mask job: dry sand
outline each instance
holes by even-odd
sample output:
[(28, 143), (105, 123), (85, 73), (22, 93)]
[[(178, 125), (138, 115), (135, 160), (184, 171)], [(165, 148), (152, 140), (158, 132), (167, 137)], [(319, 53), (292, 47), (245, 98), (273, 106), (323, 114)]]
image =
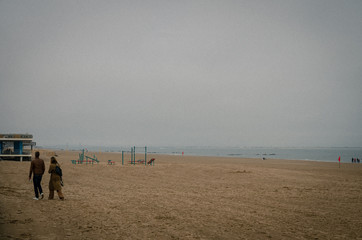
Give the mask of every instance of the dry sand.
[[(331, 163), (304, 161), (269, 160), (210, 157), (199, 157), (156, 155), (148, 155), (156, 158), (155, 166), (121, 164), (121, 153), (96, 153), (100, 163), (92, 165), (73, 165), (70, 160), (77, 158), (79, 152), (57, 151), (58, 159), (63, 169), (65, 186), (63, 190), (66, 200), (47, 200), (49, 173), (44, 174), (42, 184), (46, 197), (38, 201), (33, 200), (33, 184), (27, 180), (30, 162), (0, 161), (0, 199), (1, 203), (0, 230), (0, 239), (241, 239), (362, 239), (362, 165), (342, 163), (340, 169), (337, 163)], [(40, 156), (45, 160), (47, 170), (49, 166), (49, 156), (44, 154)], [(116, 165), (107, 165), (107, 159), (116, 160)]]

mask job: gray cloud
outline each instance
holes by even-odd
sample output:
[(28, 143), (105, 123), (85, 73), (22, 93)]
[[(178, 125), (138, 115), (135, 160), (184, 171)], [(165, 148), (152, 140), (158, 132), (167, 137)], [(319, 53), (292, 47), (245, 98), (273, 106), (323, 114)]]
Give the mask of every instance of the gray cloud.
[(362, 3), (357, 1), (103, 1), (0, 1), (0, 132), (28, 132), (33, 134), (40, 145), (67, 144), (164, 145), (301, 146), (362, 146), (362, 110), (362, 31)]

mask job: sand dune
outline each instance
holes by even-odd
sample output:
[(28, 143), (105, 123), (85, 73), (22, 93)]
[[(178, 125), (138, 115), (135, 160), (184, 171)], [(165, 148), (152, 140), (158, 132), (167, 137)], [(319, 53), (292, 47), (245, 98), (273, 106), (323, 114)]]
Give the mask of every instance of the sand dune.
[[(191, 157), (187, 156), (149, 155), (156, 158), (155, 166), (121, 164), (121, 153), (95, 153), (101, 163), (92, 165), (73, 165), (70, 160), (77, 159), (79, 152), (56, 151), (58, 161), (62, 164), (65, 186), (63, 190), (66, 200), (47, 200), (49, 173), (44, 175), (42, 184), (46, 197), (38, 201), (33, 200), (33, 185), (27, 179), (30, 162), (0, 161), (0, 200), (1, 204), (0, 227), (0, 239), (362, 239), (362, 164), (347, 164), (329, 163), (305, 161), (270, 160), (211, 157)], [(45, 160), (47, 170), (49, 166), (49, 157), (45, 154), (40, 156)], [(109, 159), (115, 161), (116, 165), (106, 165)]]

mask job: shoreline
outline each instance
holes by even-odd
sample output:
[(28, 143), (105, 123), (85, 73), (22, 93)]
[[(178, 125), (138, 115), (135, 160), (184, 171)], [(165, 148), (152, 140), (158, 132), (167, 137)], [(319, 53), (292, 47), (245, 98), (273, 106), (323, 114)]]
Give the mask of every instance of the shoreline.
[[(229, 158), (244, 159), (267, 160), (273, 160), (294, 161), (298, 161), (317, 162), (338, 163), (338, 155), (335, 160), (326, 160), (310, 159), (304, 158), (306, 159), (290, 158), (278, 158), (276, 154), (258, 154), (257, 158), (256, 156), (249, 157), (251, 156), (245, 156), (242, 154), (210, 155), (203, 155), (184, 153), (183, 155), (182, 152), (174, 153), (166, 153), (151, 151), (153, 152), (147, 152), (148, 155), (164, 155), (168, 156), (201, 157), (206, 157)], [(33, 152), (38, 150), (41, 151), (54, 151), (52, 152), (60, 151), (65, 152), (63, 151), (76, 152), (80, 152), (83, 150), (75, 150), (77, 149), (68, 150), (52, 148), (42, 148), (40, 149), (33, 150)], [(92, 154), (103, 154), (101, 153), (108, 154), (122, 154), (122, 152), (116, 151), (97, 151), (89, 150), (88, 152)], [(351, 160), (345, 158), (339, 163), (344, 164), (349, 163), (356, 164), (351, 162)], [(360, 148), (351, 147), (350, 149), (362, 149)], [(292, 148), (295, 149), (304, 150), (304, 148)], [(143, 154), (141, 151), (136, 154)], [(314, 148), (317, 149), (323, 149), (325, 148)], [(345, 147), (340, 147), (343, 149)], [(327, 150), (331, 148), (326, 148)]]

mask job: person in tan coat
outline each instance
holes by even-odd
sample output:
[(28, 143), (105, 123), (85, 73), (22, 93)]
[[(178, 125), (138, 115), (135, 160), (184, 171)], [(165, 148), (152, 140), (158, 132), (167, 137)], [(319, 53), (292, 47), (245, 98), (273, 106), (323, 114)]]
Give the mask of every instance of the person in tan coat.
[(50, 173), (51, 174), (49, 184), (49, 196), (48, 198), (49, 200), (54, 199), (54, 191), (56, 190), (60, 199), (64, 201), (64, 197), (62, 191), (61, 180), (61, 176), (60, 176), (55, 172), (56, 166), (60, 166), (55, 158), (56, 157), (51, 157), (51, 163), (49, 167), (48, 173)]

